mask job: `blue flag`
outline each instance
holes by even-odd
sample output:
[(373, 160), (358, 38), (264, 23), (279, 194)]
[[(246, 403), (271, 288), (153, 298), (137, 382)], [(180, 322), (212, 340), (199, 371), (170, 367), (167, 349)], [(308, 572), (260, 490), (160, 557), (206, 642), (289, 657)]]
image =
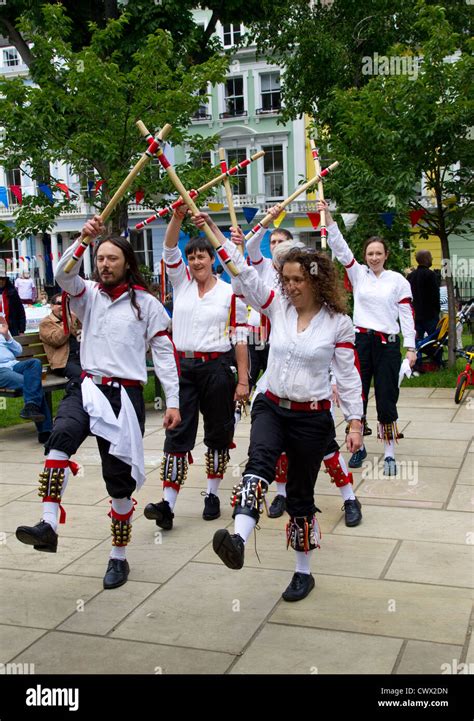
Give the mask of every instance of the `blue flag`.
[(9, 208), (9, 204), (8, 200), (7, 189), (5, 186), (0, 186), (0, 202), (4, 204), (6, 208)]
[(258, 208), (248, 207), (242, 207), (242, 210), (246, 219), (247, 223), (250, 224), (257, 213), (258, 212)]
[(381, 213), (380, 216), (384, 223), (389, 230), (392, 226), (394, 221), (395, 213), (393, 212), (384, 212), (386, 213)]
[(53, 201), (54, 200), (53, 195), (51, 188), (46, 184), (42, 183), (38, 185), (38, 189), (51, 201)]

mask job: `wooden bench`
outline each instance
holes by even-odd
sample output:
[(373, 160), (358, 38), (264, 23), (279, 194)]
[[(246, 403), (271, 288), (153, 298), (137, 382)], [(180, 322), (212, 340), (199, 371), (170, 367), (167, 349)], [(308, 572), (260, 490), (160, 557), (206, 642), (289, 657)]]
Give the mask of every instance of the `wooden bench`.
[[(51, 371), (44, 347), (38, 333), (25, 334), (27, 335), (16, 336), (14, 339), (22, 345), (22, 353), (17, 357), (17, 361), (28, 360), (32, 358), (37, 358), (42, 362), (43, 372), (46, 370), (46, 376), (42, 381), (42, 385), (48, 407), (52, 417), (52, 395), (53, 391), (64, 389), (68, 382), (68, 378), (63, 378), (55, 374)], [(22, 389), (15, 390), (4, 388), (0, 388), (0, 397), (10, 398), (23, 396)]]

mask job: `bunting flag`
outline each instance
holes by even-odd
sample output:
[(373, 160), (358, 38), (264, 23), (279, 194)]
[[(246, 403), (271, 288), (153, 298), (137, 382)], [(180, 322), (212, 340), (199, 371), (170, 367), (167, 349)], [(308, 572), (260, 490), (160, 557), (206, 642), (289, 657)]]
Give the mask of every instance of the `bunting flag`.
[(9, 204), (8, 200), (7, 189), (5, 186), (0, 186), (0, 202), (4, 204), (6, 208), (9, 208)]
[(246, 220), (248, 224), (250, 224), (257, 213), (258, 212), (258, 208), (250, 207), (242, 207), (242, 210), (244, 214)]
[(92, 193), (92, 189), (94, 186), (94, 181), (92, 180), (88, 180), (87, 183), (87, 190), (90, 192), (88, 193)]
[(280, 226), (286, 216), (287, 212), (283, 210), (277, 218), (273, 220), (273, 225), (277, 228)]
[(419, 210), (414, 210), (409, 213), (410, 220), (411, 224), (412, 227), (417, 224), (420, 219), (426, 215), (427, 210), (423, 209), (417, 209)]
[(319, 212), (308, 212), (307, 215), (315, 231), (319, 226), (320, 224), (321, 217)]
[(23, 198), (21, 186), (17, 185), (12, 185), (11, 184), (10, 189), (12, 193), (18, 201), (18, 202), (21, 206)]
[(25, 256), (26, 260), (29, 262), (31, 260), (30, 256)]
[(346, 230), (348, 231), (354, 226), (357, 221), (358, 217), (358, 214), (352, 213), (341, 213), (341, 216), (345, 226)]
[(49, 185), (42, 183), (38, 184), (38, 188), (50, 201), (54, 200), (52, 191)]
[(19, 256), (19, 260), (22, 260), (20, 261), (25, 262), (25, 257), (23, 256)]
[(57, 188), (63, 192), (64, 192), (68, 200), (70, 199), (70, 190), (66, 184), (61, 182), (57, 182), (56, 185)]
[(43, 255), (42, 254), (38, 254), (38, 256), (37, 257), (41, 259), (43, 259)]
[(145, 194), (145, 192), (144, 191), (140, 189), (141, 190), (137, 190), (135, 194), (135, 200), (137, 205), (141, 203), (144, 198)]
[(105, 181), (103, 180), (98, 180), (95, 184), (94, 190), (94, 194), (97, 194), (101, 188)]
[(395, 216), (395, 212), (385, 212), (380, 214), (379, 215), (379, 216), (384, 223), (388, 229), (391, 229), (394, 221)]
[(213, 212), (217, 212), (221, 211), (224, 207), (224, 205), (223, 203), (219, 203), (209, 202), (208, 205), (209, 209)]

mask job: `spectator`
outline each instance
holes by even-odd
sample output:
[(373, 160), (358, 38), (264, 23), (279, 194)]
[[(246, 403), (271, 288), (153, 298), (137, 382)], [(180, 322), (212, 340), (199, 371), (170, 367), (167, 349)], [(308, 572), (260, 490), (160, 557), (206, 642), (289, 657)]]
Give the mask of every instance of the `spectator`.
[(51, 298), (51, 306), (52, 312), (39, 323), (39, 336), (43, 343), (51, 370), (57, 375), (78, 380), (82, 371), (80, 360), (80, 346), (77, 338), (79, 329), (77, 318), (73, 315), (71, 319), (71, 327), (66, 334), (63, 325), (62, 297), (59, 292)]
[(15, 288), (6, 274), (5, 270), (0, 267), (0, 313), (5, 319), (12, 337), (18, 335), (25, 333), (26, 323), (26, 318), (25, 311), (19, 296)]
[(22, 276), (17, 278), (15, 281), (15, 287), (21, 300), (22, 304), (33, 304), (37, 297), (37, 293), (36, 286), (33, 280), (31, 279), (29, 271), (23, 271)]
[(447, 282), (444, 277), (441, 281), (441, 285), (439, 289), (440, 309), (443, 314), (448, 314), (448, 297)]
[(41, 382), (42, 374), (42, 367), (40, 359), (34, 358), (23, 361), (16, 361), (17, 356), (21, 354), (22, 346), (11, 335), (4, 317), (0, 315), (0, 387), (16, 390), (22, 389), (25, 404), (19, 415), (25, 419), (34, 421), (37, 428), (39, 442), (44, 443), (48, 440), (52, 429), (52, 419), (44, 395)]
[(426, 250), (419, 250), (416, 254), (416, 260), (419, 266), (407, 277), (412, 290), (415, 316), (415, 329), (418, 340), (423, 340), (425, 333), (429, 336), (435, 331), (439, 319), (440, 307), (439, 287), (435, 273), (430, 269), (432, 262), (432, 256), (430, 251)]
[(37, 305), (45, 306), (49, 304), (49, 301), (47, 293), (45, 290), (40, 291), (40, 292), (38, 300)]

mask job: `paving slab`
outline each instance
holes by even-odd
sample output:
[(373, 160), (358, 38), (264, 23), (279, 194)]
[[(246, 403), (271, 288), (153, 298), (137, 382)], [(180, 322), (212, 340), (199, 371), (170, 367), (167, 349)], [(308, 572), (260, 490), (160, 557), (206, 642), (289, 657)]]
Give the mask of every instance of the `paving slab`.
[(393, 477), (387, 477), (383, 475), (383, 463), (374, 463), (371, 459), (368, 464), (366, 459), (363, 466), (361, 483), (357, 489), (357, 495), (359, 499), (370, 498), (419, 500), (437, 501), (443, 503), (447, 500), (457, 475), (457, 469), (449, 469), (431, 468), (419, 465), (417, 460), (402, 461), (397, 459), (397, 475)]
[(396, 672), (397, 674), (414, 675), (420, 674), (435, 675), (446, 673), (448, 663), (454, 669), (454, 663), (459, 661), (462, 651), (462, 646), (415, 641), (410, 640), (406, 645), (401, 661)]
[(51, 574), (56, 574), (87, 553), (100, 542), (92, 539), (73, 538), (62, 536), (59, 540), (57, 553), (49, 553), (39, 552), (17, 540), (14, 534), (9, 534), (6, 543), (0, 545), (0, 568), (9, 569), (21, 569), (27, 571), (36, 571)]
[(0, 506), (5, 505), (10, 502), (27, 496), (31, 493), (26, 485), (6, 484), (2, 484), (0, 487)]
[(456, 417), (455, 421), (447, 424), (435, 422), (431, 417), (431, 413), (429, 413), (428, 422), (416, 421), (410, 423), (408, 432), (410, 439), (414, 438), (425, 439), (437, 439), (450, 441), (463, 440), (471, 441), (473, 436), (474, 420), (474, 413), (472, 413), (472, 427), (465, 423), (459, 422)]
[(474, 512), (474, 489), (466, 485), (457, 485), (452, 495), (449, 503), (447, 507), (448, 510)]
[(474, 460), (471, 454), (468, 453), (460, 470), (457, 480), (457, 485), (474, 485)]
[[(67, 522), (59, 527), (59, 536), (65, 536), (104, 540), (110, 533), (110, 523), (102, 507), (68, 504), (66, 500), (64, 506), (67, 516)], [(16, 501), (0, 507), (0, 527), (5, 531), (14, 532), (18, 525), (35, 525), (41, 519), (42, 506), (39, 498), (37, 501)]]
[(28, 647), (48, 631), (44, 629), (39, 629), (10, 625), (0, 624), (0, 663), (6, 663), (17, 656), (19, 653)]
[(396, 580), (439, 585), (445, 585), (470, 588), (474, 588), (474, 545), (459, 546), (455, 544), (403, 541), (384, 578)]
[(360, 674), (390, 674), (394, 665), (403, 642), (399, 639), (306, 628), (294, 628), (269, 622), (257, 636), (232, 668), (231, 674), (309, 674), (314, 675), (355, 673)]
[(216, 653), (188, 648), (175, 648), (158, 644), (127, 641), (62, 632), (51, 632), (34, 644), (25, 652), (17, 657), (16, 661), (21, 662), (27, 659), (29, 663), (34, 663), (36, 674), (154, 674), (223, 674), (233, 660), (233, 656), (223, 653)]

